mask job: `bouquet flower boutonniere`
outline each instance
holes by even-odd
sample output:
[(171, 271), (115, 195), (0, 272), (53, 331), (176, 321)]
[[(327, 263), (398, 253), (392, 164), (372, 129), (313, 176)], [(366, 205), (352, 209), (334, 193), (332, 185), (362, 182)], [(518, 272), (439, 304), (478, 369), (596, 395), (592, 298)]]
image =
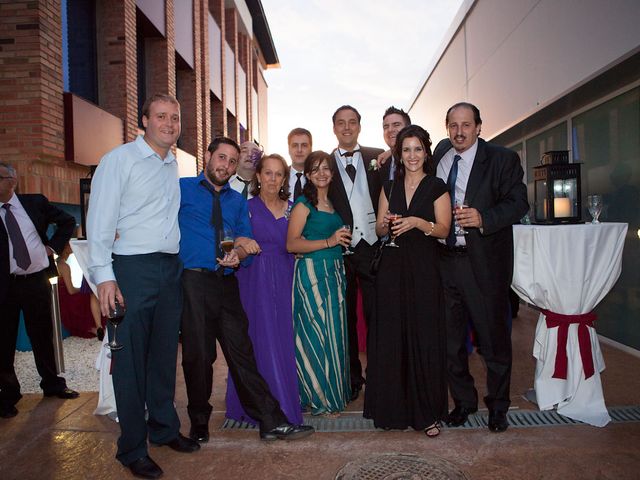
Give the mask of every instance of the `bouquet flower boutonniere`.
[(370, 162), (368, 170), (370, 171), (374, 171), (378, 170), (378, 166), (377, 159), (373, 158)]

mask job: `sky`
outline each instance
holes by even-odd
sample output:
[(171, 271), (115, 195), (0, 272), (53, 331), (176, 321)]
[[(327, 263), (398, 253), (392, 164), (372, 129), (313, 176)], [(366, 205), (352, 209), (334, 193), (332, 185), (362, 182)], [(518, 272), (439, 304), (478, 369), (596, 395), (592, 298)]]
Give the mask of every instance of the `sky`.
[(280, 62), (280, 68), (264, 71), (268, 87), (268, 153), (281, 153), (288, 160), (287, 135), (292, 128), (303, 127), (312, 132), (314, 150), (332, 151), (338, 144), (332, 130), (331, 116), (340, 105), (351, 104), (362, 114), (359, 143), (366, 146), (386, 148), (382, 136), (382, 115), (388, 106), (394, 105), (407, 111), (417, 90), (426, 78), (428, 68), (463, 0), (307, 0), (261, 0)]

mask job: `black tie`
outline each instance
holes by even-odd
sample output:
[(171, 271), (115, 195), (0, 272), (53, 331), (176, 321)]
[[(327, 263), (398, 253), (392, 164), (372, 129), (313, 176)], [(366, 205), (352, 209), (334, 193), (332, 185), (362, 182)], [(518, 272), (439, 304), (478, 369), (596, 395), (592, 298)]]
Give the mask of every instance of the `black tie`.
[[(461, 155), (455, 155), (453, 161), (447, 180), (447, 184), (451, 198), (451, 205), (453, 210), (455, 203), (455, 188), (457, 179), (458, 169), (458, 163), (461, 159)], [(446, 240), (446, 244), (451, 247), (455, 246), (456, 242), (455, 227), (455, 219), (452, 218), (452, 221), (449, 234)]]
[(302, 195), (302, 183), (301, 178), (303, 174), (300, 172), (298, 172), (294, 175), (296, 175), (297, 179), (295, 183), (294, 190), (294, 201), (297, 200), (300, 195)]
[(8, 235), (11, 241), (13, 248), (13, 256), (16, 261), (17, 266), (23, 270), (27, 270), (31, 263), (30, 256), (23, 236), (16, 218), (10, 210), (11, 204), (6, 203), (2, 206), (6, 210), (5, 219)]
[[(220, 195), (210, 183), (203, 179), (200, 183), (212, 194), (212, 211), (210, 223), (214, 228), (214, 236), (215, 252), (216, 258), (223, 258), (224, 256), (220, 244), (223, 228), (223, 220), (220, 202)], [(222, 275), (225, 269), (221, 267), (216, 270), (217, 275)]]
[(244, 183), (244, 185), (243, 189), (241, 193), (244, 198), (247, 199), (248, 197), (248, 189), (251, 182), (251, 180), (245, 180), (239, 177), (237, 179)]
[(352, 163), (352, 162), (351, 158), (347, 159), (347, 164), (345, 168), (346, 171), (350, 178), (352, 182), (355, 182), (356, 173), (356, 169)]
[(353, 157), (355, 153), (360, 152), (360, 149), (356, 149), (352, 151), (347, 151), (342, 154), (345, 157)]

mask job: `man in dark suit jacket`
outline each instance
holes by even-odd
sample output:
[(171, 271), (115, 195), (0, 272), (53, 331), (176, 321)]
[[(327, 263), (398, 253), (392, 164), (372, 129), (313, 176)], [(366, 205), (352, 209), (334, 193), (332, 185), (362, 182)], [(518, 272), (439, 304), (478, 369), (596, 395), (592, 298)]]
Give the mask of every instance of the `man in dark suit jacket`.
[(329, 191), (329, 197), (335, 209), (342, 218), (343, 222), (352, 227), (352, 255), (344, 256), (347, 285), (346, 297), (348, 326), (352, 401), (357, 398), (364, 382), (361, 365), (358, 354), (357, 319), (357, 289), (359, 284), (362, 293), (364, 312), (367, 323), (373, 314), (375, 303), (374, 280), (370, 272), (370, 266), (378, 239), (375, 233), (375, 224), (382, 179), (380, 171), (372, 166), (383, 149), (358, 146), (358, 138), (361, 128), (360, 122), (361, 116), (355, 108), (346, 104), (337, 109), (332, 118), (334, 133), (338, 140), (338, 147), (334, 152), (338, 174), (334, 174)]
[[(25, 326), (31, 342), (37, 370), (42, 379), (40, 384), (45, 396), (55, 396), (65, 399), (76, 398), (78, 393), (67, 388), (65, 379), (57, 375), (54, 355), (49, 274), (53, 265), (52, 257), (54, 250), (60, 254), (71, 236), (75, 227), (75, 219), (50, 203), (45, 196), (39, 194), (16, 195), (17, 175), (15, 169), (8, 164), (0, 163), (0, 260), (0, 310), (2, 317), (0, 324), (0, 417), (5, 418), (13, 417), (18, 413), (15, 405), (21, 397), (19, 383), (14, 370), (14, 358), (20, 311), (24, 314)], [(51, 238), (47, 238), (47, 227), (53, 223), (58, 227)]]
[(479, 139), (481, 124), (480, 112), (475, 105), (460, 103), (451, 107), (447, 113), (446, 124), (449, 138), (440, 142), (434, 152), (434, 160), (437, 164), (437, 175), (448, 183), (453, 202), (469, 206), (455, 212), (456, 222), (469, 232), (465, 235), (455, 235), (453, 222), (450, 237), (440, 245), (441, 270), (445, 299), (447, 334), (448, 378), (450, 391), (456, 406), (449, 415), (447, 424), (457, 427), (466, 422), (468, 415), (476, 411), (478, 400), (473, 378), (469, 373), (466, 340), (469, 322), (473, 323), (480, 353), (484, 358), (487, 370), (487, 396), (483, 399), (489, 410), (489, 430), (500, 433), (508, 428), (507, 412), (510, 404), (511, 342), (508, 318), (509, 301), (508, 294), (513, 272), (513, 248), (512, 225), (528, 211), (527, 193), (519, 158), (515, 152)]

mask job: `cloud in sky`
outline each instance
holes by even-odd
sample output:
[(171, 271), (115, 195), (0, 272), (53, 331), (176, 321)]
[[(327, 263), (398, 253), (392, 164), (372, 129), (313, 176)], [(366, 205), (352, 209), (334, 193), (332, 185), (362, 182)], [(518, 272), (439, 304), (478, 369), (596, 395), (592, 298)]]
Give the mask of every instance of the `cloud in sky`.
[(357, 108), (362, 116), (362, 130), (359, 141), (362, 145), (384, 147), (381, 125), (383, 111), (391, 104), (407, 110), (412, 97), (425, 78), (428, 67), (463, 0), (400, 0), (396, 2), (385, 0), (262, 0), (282, 68), (268, 70), (265, 75), (269, 88), (269, 136), (268, 151), (280, 153), (288, 159), (286, 136), (292, 128), (300, 126), (310, 129), (314, 137), (314, 149), (332, 150), (337, 144), (332, 131), (331, 116), (339, 105), (350, 104)]

